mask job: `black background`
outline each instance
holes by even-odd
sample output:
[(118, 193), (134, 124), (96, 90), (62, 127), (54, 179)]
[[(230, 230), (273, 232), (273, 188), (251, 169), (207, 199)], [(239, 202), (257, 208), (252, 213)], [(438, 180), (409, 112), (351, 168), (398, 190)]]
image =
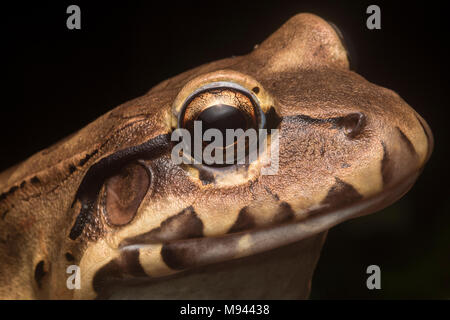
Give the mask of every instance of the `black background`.
[[(0, 130), (1, 142), (0, 171), (11, 166), (84, 126), (115, 106), (142, 94), (161, 81), (198, 65), (234, 55), (245, 55), (296, 13), (311, 12), (335, 23), (343, 33), (352, 53), (355, 70), (370, 81), (394, 90), (425, 118), (433, 130), (436, 145), (432, 158), (414, 188), (396, 204), (376, 214), (344, 223), (330, 231), (313, 281), (312, 299), (335, 298), (450, 298), (450, 196), (448, 160), (448, 114), (449, 89), (447, 80), (449, 69), (447, 12), (436, 2), (383, 2), (303, 1), (281, 2), (277, 1), (165, 2), (161, 3), (117, 1), (74, 1), (2, 3), (2, 76), (4, 80)], [(366, 277), (365, 268), (371, 264), (380, 265), (382, 274), (382, 290), (369, 291), (365, 285)], [(66, 7), (74, 3), (81, 7), (82, 30), (67, 30), (66, 25)], [(382, 30), (366, 29), (366, 7), (377, 3), (381, 9)]]

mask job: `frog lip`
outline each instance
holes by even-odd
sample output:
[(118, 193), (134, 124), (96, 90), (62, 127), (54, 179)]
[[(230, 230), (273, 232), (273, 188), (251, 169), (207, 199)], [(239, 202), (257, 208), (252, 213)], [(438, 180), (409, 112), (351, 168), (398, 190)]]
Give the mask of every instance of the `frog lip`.
[(273, 249), (299, 241), (325, 231), (346, 220), (372, 213), (390, 205), (401, 197), (412, 187), (420, 172), (419, 171), (393, 186), (391, 186), (377, 195), (359, 201), (349, 206), (333, 210), (323, 211), (314, 213), (304, 219), (298, 221), (285, 223), (268, 227), (227, 234), (221, 236), (179, 239), (157, 244), (153, 243), (136, 243), (123, 246), (120, 250), (137, 250), (141, 252), (155, 250), (155, 245), (161, 246), (160, 253), (165, 263), (173, 270), (178, 271), (252, 255)]

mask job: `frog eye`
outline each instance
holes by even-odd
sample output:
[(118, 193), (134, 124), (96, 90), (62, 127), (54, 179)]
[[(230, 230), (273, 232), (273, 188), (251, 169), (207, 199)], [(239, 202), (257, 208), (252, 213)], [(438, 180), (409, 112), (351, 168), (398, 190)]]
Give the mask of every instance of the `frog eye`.
[[(265, 116), (260, 107), (257, 98), (252, 92), (237, 84), (228, 82), (216, 82), (203, 86), (197, 90), (188, 97), (183, 105), (178, 120), (178, 128), (182, 128), (188, 130), (193, 138), (195, 134), (195, 122), (201, 122), (201, 136), (209, 129), (215, 129), (219, 131), (223, 137), (222, 144), (223, 149), (235, 147), (237, 143), (243, 136), (238, 134), (233, 141), (226, 140), (227, 129), (235, 130), (242, 129), (244, 132), (249, 129), (254, 129), (256, 132), (265, 126)], [(249, 148), (247, 141), (246, 148)], [(204, 148), (206, 144), (202, 142)], [(192, 141), (193, 145), (196, 142)]]
[(224, 134), (226, 129), (241, 129), (245, 130), (251, 128), (257, 129), (263, 126), (263, 115), (253, 94), (243, 87), (233, 83), (226, 83), (218, 82), (200, 88), (189, 97), (184, 104), (179, 120), (179, 126), (190, 131), (193, 130), (193, 125), (194, 121), (202, 121), (204, 131), (211, 128), (215, 128), (219, 130)]
[(120, 169), (116, 174), (115, 174), (106, 179), (101, 196), (101, 204), (103, 213), (109, 225), (120, 226), (127, 224), (132, 221), (151, 183), (151, 176), (149, 170), (139, 163), (132, 163)]

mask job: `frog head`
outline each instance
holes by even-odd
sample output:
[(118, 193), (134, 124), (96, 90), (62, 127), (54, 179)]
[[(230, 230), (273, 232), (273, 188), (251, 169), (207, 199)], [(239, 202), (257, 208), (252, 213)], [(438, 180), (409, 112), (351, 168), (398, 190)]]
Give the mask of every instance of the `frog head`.
[[(0, 282), (2, 296), (10, 296), (12, 288), (18, 298), (96, 298), (116, 283), (143, 284), (161, 283), (159, 289), (172, 278), (186, 279), (191, 271), (238, 261), (297, 243), (301, 244), (346, 220), (377, 211), (393, 203), (410, 189), (431, 154), (433, 139), (427, 123), (394, 91), (373, 84), (349, 69), (347, 52), (335, 28), (321, 18), (311, 14), (300, 14), (293, 17), (249, 54), (208, 63), (164, 81), (142, 96), (115, 108), (75, 134), (0, 175), (1, 210), (7, 213), (0, 223), (4, 240), (0, 244), (2, 258)], [(214, 164), (197, 161), (174, 162), (174, 156), (183, 153), (183, 160), (192, 160), (193, 154), (177, 148), (174, 133), (181, 129), (192, 134), (194, 121), (199, 121), (206, 127), (223, 132), (227, 129), (253, 129), (267, 134), (256, 138), (265, 149), (250, 161), (248, 157), (242, 163)], [(71, 264), (79, 267), (81, 286), (78, 291), (67, 288), (67, 268)], [(310, 278), (323, 241), (323, 235), (319, 244), (302, 249), (316, 252), (307, 273)], [(183, 286), (194, 287), (205, 278), (192, 277)]]

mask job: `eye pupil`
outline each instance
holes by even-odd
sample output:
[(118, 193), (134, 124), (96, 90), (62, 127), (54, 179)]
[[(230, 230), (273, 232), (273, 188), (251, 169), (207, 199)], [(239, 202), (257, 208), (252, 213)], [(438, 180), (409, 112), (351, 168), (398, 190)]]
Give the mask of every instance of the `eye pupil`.
[[(265, 117), (258, 100), (250, 90), (235, 83), (216, 82), (204, 86), (198, 89), (185, 99), (178, 116), (178, 128), (187, 130), (190, 135), (190, 142), (185, 141), (182, 155), (187, 157), (192, 163), (210, 167), (225, 167), (232, 165), (247, 163), (253, 160), (257, 150), (258, 136), (258, 130), (265, 127)], [(210, 129), (215, 129), (214, 131), (206, 132)], [(210, 158), (204, 159), (205, 154)], [(199, 123), (201, 127), (201, 132), (196, 131), (200, 129)]]
[(248, 126), (247, 125), (247, 120), (242, 112), (238, 109), (234, 107), (228, 105), (222, 104), (218, 104), (208, 108), (201, 112), (197, 119), (198, 121), (202, 121), (202, 125), (203, 131), (214, 128), (220, 130), (224, 138), (226, 134), (226, 129), (234, 129), (232, 130), (241, 129), (246, 130)]

